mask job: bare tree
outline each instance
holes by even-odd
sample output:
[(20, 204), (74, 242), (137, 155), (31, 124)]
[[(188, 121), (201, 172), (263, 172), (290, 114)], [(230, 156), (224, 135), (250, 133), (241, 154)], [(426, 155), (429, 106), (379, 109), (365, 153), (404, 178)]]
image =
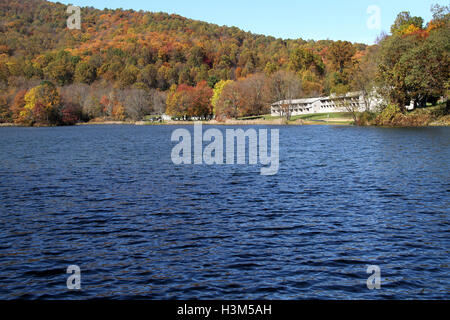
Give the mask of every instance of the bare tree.
[(294, 73), (286, 71), (280, 70), (273, 74), (270, 79), (270, 90), (273, 100), (280, 102), (280, 115), (288, 121), (291, 119), (292, 109), (292, 100), (298, 98), (302, 97), (302, 88), (301, 81), (298, 76)]
[(109, 88), (103, 88), (94, 86), (90, 86), (88, 94), (87, 92), (82, 105), (82, 111), (84, 116), (88, 118), (94, 118), (104, 116), (104, 111), (102, 105), (100, 104), (101, 98), (105, 95), (109, 94), (109, 92), (113, 89)]
[(60, 89), (60, 93), (62, 97), (64, 102), (72, 103), (81, 106), (79, 107), (83, 107), (84, 103), (84, 102), (89, 94), (91, 89), (90, 88), (87, 84), (74, 83), (67, 86), (65, 86)]
[(123, 103), (124, 104), (126, 113), (128, 117), (135, 121), (140, 120), (146, 115), (150, 114), (151, 108), (151, 102), (150, 98), (151, 98), (150, 94), (146, 91), (141, 89), (134, 89), (130, 89), (124, 90), (125, 96)]
[(364, 103), (364, 107), (365, 111), (370, 111), (371, 107), (377, 99), (376, 85), (375, 83), (377, 68), (378, 66), (376, 62), (375, 56), (377, 53), (378, 49), (375, 45), (362, 60), (356, 64), (352, 79), (352, 85), (355, 90), (361, 93)]
[(237, 118), (242, 113), (243, 99), (242, 100), (243, 92), (243, 88), (241, 85), (242, 81), (234, 81), (227, 84), (224, 87), (221, 94), (216, 106), (216, 119), (229, 118)]
[(166, 102), (167, 94), (164, 92), (154, 89), (151, 93), (151, 104), (153, 108), (153, 112), (158, 113), (156, 114), (161, 115), (165, 113), (166, 109)]
[[(39, 85), (42, 81), (38, 79), (28, 79), (24, 77), (17, 77), (13, 76), (8, 79), (7, 86), (10, 88), (17, 88), (15, 89), (20, 90), (24, 89), (28, 90)], [(2, 83), (5, 84), (7, 84), (6, 83)]]
[(343, 88), (335, 90), (335, 92), (330, 96), (336, 107), (341, 110), (352, 114), (353, 119), (355, 124), (358, 123), (358, 115), (361, 110), (359, 98), (359, 94), (354, 94), (348, 93), (346, 89)]
[(267, 79), (263, 74), (254, 74), (241, 81), (239, 81), (242, 87), (242, 91), (246, 94), (243, 96), (247, 110), (244, 111), (245, 114), (250, 115), (260, 115), (265, 113), (265, 107), (267, 106), (268, 98), (266, 93)]

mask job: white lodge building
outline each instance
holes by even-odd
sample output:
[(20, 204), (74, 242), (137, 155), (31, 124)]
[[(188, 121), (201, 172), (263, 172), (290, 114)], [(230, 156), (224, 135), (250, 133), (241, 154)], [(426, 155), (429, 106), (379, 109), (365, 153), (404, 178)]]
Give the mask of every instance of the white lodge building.
[[(271, 116), (282, 116), (284, 112), (281, 107), (289, 105), (289, 109), (292, 116), (319, 113), (327, 113), (348, 112), (344, 106), (351, 106), (353, 110), (364, 111), (366, 108), (363, 96), (360, 92), (352, 92), (343, 96), (335, 97), (323, 97), (300, 99), (278, 101), (271, 105)], [(371, 104), (370, 109), (374, 109), (378, 105), (379, 101), (373, 101)]]

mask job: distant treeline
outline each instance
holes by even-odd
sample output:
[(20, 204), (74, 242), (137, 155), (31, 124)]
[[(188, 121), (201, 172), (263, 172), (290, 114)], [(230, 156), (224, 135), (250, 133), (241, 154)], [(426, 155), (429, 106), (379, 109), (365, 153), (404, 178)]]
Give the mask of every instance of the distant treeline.
[(0, 113), (0, 122), (16, 122), (26, 124), (66, 124), (98, 118), (121, 120), (127, 119), (140, 120), (144, 115), (167, 113), (175, 117), (186, 117), (216, 115), (220, 118), (267, 114), (269, 104), (277, 100), (340, 93), (356, 90), (371, 93), (375, 88), (392, 102), (402, 107), (412, 98), (421, 103), (448, 95), (449, 51), (449, 18), (448, 7), (435, 6), (433, 20), (425, 25), (423, 19), (401, 12), (392, 28), (392, 35), (381, 36), (378, 45), (370, 46), (342, 41), (325, 41), (285, 40), (248, 33), (233, 27), (224, 27), (188, 19), (175, 15), (128, 10), (100, 10), (92, 8), (81, 8), (82, 30), (69, 30), (66, 25), (66, 5), (39, 0), (29, 1), (0, 0)]

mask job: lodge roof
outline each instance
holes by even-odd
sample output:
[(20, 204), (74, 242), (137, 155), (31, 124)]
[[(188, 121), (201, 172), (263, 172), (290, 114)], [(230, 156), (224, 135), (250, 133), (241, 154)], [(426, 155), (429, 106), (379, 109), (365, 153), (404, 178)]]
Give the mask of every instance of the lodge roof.
[(359, 92), (350, 92), (346, 94), (341, 96), (329, 96), (321, 97), (305, 98), (301, 99), (283, 100), (273, 103), (272, 106), (277, 106), (287, 104), (293, 105), (294, 104), (311, 104), (319, 100), (322, 101), (344, 98), (348, 98), (360, 96), (362, 94)]

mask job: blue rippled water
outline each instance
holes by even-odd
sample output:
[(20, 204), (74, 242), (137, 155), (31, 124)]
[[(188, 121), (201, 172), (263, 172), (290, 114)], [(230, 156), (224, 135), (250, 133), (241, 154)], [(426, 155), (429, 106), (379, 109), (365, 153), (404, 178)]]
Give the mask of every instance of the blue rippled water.
[[(171, 160), (171, 134), (175, 126), (82, 126), (50, 128), (0, 128), (0, 298), (53, 299), (118, 298), (174, 299), (450, 299), (449, 255), (450, 241), (449, 203), (450, 199), (450, 128), (399, 129), (315, 126), (272, 127), (280, 130), (280, 170), (276, 176), (260, 176), (258, 166), (174, 166)], [(68, 291), (66, 269), (71, 263), (81, 267), (81, 291)], [(381, 290), (369, 290), (366, 285), (368, 265), (379, 265), (381, 269)]]

